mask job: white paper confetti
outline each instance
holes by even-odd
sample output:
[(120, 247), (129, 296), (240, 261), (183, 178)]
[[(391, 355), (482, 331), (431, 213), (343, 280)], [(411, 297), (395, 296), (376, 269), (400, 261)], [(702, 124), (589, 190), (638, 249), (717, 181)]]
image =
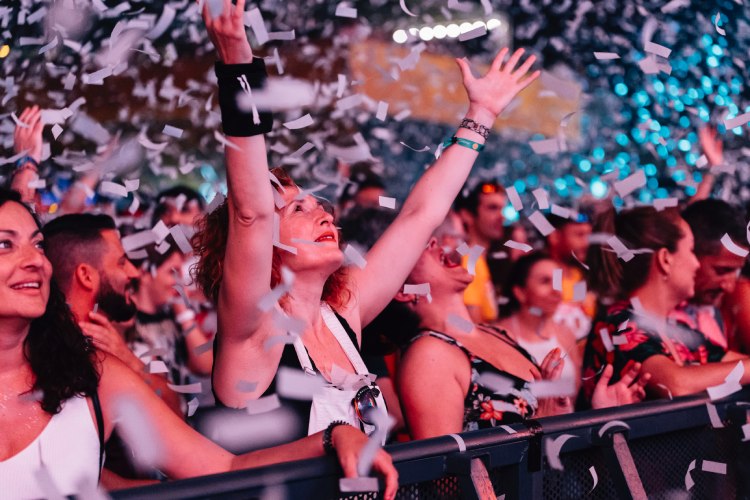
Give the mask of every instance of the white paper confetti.
[(536, 154), (544, 154), (555, 153), (560, 151), (560, 144), (558, 138), (548, 139), (531, 141), (528, 143)]
[(165, 125), (163, 130), (162, 133), (169, 136), (177, 138), (181, 138), (183, 131), (182, 129), (169, 125)]
[(537, 202), (539, 210), (545, 210), (549, 208), (549, 200), (547, 192), (542, 188), (538, 188), (531, 192)]
[(702, 460), (702, 471), (707, 472), (719, 474), (726, 475), (727, 471), (727, 467), (726, 463), (714, 462), (716, 461)]
[(611, 52), (594, 52), (594, 55), (597, 60), (611, 60), (620, 59), (620, 56), (618, 54)]
[(545, 237), (554, 232), (555, 228), (551, 224), (541, 212), (537, 210), (535, 212), (528, 216), (528, 219), (537, 230)]
[(276, 389), (279, 396), (290, 399), (301, 400), (311, 400), (315, 394), (322, 390), (326, 385), (325, 379), (317, 375), (311, 375), (301, 370), (294, 369), (281, 366), (277, 369), (276, 380)]
[(283, 126), (291, 130), (295, 130), (304, 128), (309, 126), (313, 124), (314, 122), (310, 114), (308, 113), (301, 117), (291, 121), (283, 123)]
[(692, 460), (689, 466), (685, 476), (685, 486), (687, 491), (690, 491), (694, 485), (695, 484), (692, 478), (691, 473), (695, 468), (696, 466), (696, 460)]
[(365, 259), (357, 250), (354, 246), (348, 244), (344, 250), (344, 254), (347, 262), (356, 266), (361, 269), (365, 268), (367, 263)]
[(196, 383), (177, 385), (169, 383), (167, 384), (169, 388), (176, 392), (183, 394), (198, 394), (203, 392), (202, 382), (196, 382)]
[(654, 200), (653, 205), (657, 211), (661, 211), (667, 208), (677, 207), (679, 200), (676, 198), (665, 198), (659, 199)]
[(648, 41), (645, 44), (644, 48), (645, 52), (651, 53), (659, 56), (664, 58), (668, 58), (671, 53), (671, 49), (668, 48), (659, 44)]
[(462, 437), (458, 434), (448, 434), (448, 436), (452, 438), (457, 442), (458, 446), (459, 452), (463, 452), (466, 451), (466, 446), (465, 442)]
[(483, 36), (487, 33), (487, 28), (483, 23), (482, 25), (462, 33), (458, 37), (458, 41), (462, 42), (474, 39)]
[(397, 208), (396, 207), (396, 199), (391, 197), (379, 196), (379, 206), (386, 208), (393, 209)]
[(376, 492), (379, 488), (378, 479), (375, 477), (356, 477), (352, 478), (340, 478), (339, 483), (339, 488), (342, 493), (347, 492)]
[(713, 428), (723, 428), (724, 426), (720, 417), (717, 410), (716, 406), (710, 403), (706, 403), (707, 410), (711, 424)]
[(544, 439), (544, 447), (547, 460), (551, 468), (561, 471), (564, 470), (560, 458), (560, 453), (565, 443), (572, 438), (577, 438), (577, 436), (570, 434), (563, 434), (554, 439), (548, 437)]
[(517, 242), (513, 240), (509, 240), (504, 243), (506, 247), (519, 250), (525, 253), (527, 253), (534, 248), (530, 245), (525, 243)]
[(637, 189), (646, 186), (647, 181), (644, 169), (638, 169), (636, 172), (622, 180), (613, 183), (613, 187), (621, 198), (623, 198)]
[(399, 4), (403, 12), (412, 17), (416, 17), (416, 14), (412, 13), (406, 6), (405, 4), (405, 0), (399, 0)]
[(343, 2), (338, 4), (335, 12), (335, 16), (356, 19), (357, 17), (357, 9), (350, 6), (347, 3)]
[(750, 112), (748, 112), (737, 116), (733, 118), (728, 118), (724, 120), (724, 124), (727, 130), (730, 130), (734, 128), (743, 126), (750, 122)]
[(244, 14), (244, 21), (245, 25), (251, 28), (259, 45), (262, 45), (270, 39), (261, 13), (258, 8), (254, 8)]
[(513, 208), (519, 213), (523, 208), (523, 204), (521, 199), (515, 187), (510, 185), (506, 190), (506, 194)]
[(263, 397), (256, 400), (251, 400), (247, 401), (245, 409), (247, 413), (252, 415), (264, 413), (272, 411), (281, 407), (281, 403), (277, 394), (274, 394), (269, 396)]
[(733, 241), (729, 235), (725, 233), (720, 240), (723, 246), (730, 252), (742, 258), (746, 258), (750, 252), (746, 249), (741, 247)]
[(454, 313), (449, 313), (446, 318), (446, 322), (450, 325), (465, 333), (471, 333), (474, 328), (474, 324), (470, 321), (463, 318)]
[(726, 36), (726, 31), (718, 25), (721, 19), (721, 14), (717, 12), (714, 18), (714, 24), (716, 32), (722, 36)]
[(595, 489), (598, 484), (598, 476), (595, 467), (592, 465), (589, 469), (589, 471), (592, 477), (593, 484), (589, 492), (590, 493)]
[(376, 115), (376, 119), (383, 121), (386, 119), (389, 105), (387, 102), (383, 101), (379, 101), (378, 104)]
[(553, 270), (552, 285), (553, 290), (562, 292), (563, 272), (562, 268), (557, 268)]
[(187, 402), (187, 415), (188, 417), (192, 417), (195, 413), (199, 406), (199, 402), (197, 398), (193, 398)]

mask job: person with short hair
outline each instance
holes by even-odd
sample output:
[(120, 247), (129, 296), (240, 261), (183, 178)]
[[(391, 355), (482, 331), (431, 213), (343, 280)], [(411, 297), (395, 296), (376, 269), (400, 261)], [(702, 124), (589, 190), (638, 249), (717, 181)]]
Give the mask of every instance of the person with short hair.
[[(491, 322), (498, 318), (498, 305), (497, 292), (494, 285), (488, 264), (487, 255), (492, 245), (503, 239), (505, 232), (503, 210), (507, 201), (507, 197), (504, 187), (495, 181), (488, 181), (479, 183), (463, 196), (459, 196), (455, 202), (456, 210), (465, 227), (467, 239), (466, 243), (471, 247), (478, 245), (483, 248), (483, 252), (476, 261), (474, 269), (469, 271), (475, 277), (463, 294), (473, 322)], [(468, 269), (469, 254), (462, 257), (462, 265)]]

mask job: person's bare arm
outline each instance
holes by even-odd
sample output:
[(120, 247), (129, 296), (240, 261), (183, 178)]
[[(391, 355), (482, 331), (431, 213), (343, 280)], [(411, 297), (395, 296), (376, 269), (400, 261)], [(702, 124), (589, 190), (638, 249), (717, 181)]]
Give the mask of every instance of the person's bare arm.
[[(41, 109), (35, 105), (22, 111), (19, 117), (20, 124), (17, 125), (14, 134), (14, 152), (23, 153), (28, 157), (33, 159), (37, 164), (41, 162), (42, 148), (43, 144), (42, 137), (43, 124), (41, 120)], [(31, 161), (24, 164), (18, 165), (12, 177), (10, 188), (20, 193), (23, 203), (34, 203), (37, 189), (28, 185), (38, 177), (38, 172), (36, 167)]]
[[(147, 436), (147, 445), (154, 451), (151, 465), (164, 472), (169, 477), (178, 479), (315, 457), (324, 455), (321, 432), (288, 444), (236, 456), (228, 452), (198, 433), (166, 408), (165, 404), (128, 368), (113, 356), (104, 356), (100, 361), (101, 373), (99, 392), (102, 404), (105, 428), (105, 436), (109, 437), (115, 425), (134, 426), (137, 433)], [(334, 429), (332, 439), (339, 460), (347, 476), (356, 475), (356, 464), (360, 453), (368, 438), (364, 434), (350, 426), (341, 426)], [(380, 450), (373, 464), (374, 470), (384, 475), (388, 486), (387, 496), (394, 497), (397, 484), (397, 474), (390, 458), (384, 451)], [(125, 413), (121, 412), (125, 402), (133, 411)], [(128, 431), (121, 433), (123, 438), (128, 442)], [(135, 449), (136, 456), (143, 456), (142, 450)]]
[[(452, 145), (443, 151), (439, 159), (421, 177), (408, 196), (399, 215), (367, 254), (366, 268), (353, 270), (352, 277), (359, 292), (359, 307), (362, 326), (366, 326), (388, 303), (400, 288), (424, 249), (433, 231), (444, 219), (451, 205), (467, 178), (478, 155), (477, 151), (458, 145)], [(536, 58), (532, 55), (516, 68), (523, 54), (523, 49), (517, 50), (504, 65), (504, 59), (508, 52), (503, 48), (496, 57), (487, 73), (482, 78), (476, 78), (472, 75), (467, 60), (457, 59), (469, 99), (469, 110), (465, 116), (491, 129), (496, 118), (514, 98), (539, 75), (538, 71), (528, 73)], [(459, 128), (454, 134), (458, 137), (480, 143), (486, 142), (482, 136), (465, 128)]]
[[(269, 385), (277, 369), (283, 346), (277, 345), (267, 351), (263, 346), (269, 337), (281, 333), (270, 319), (270, 313), (262, 311), (257, 307), (259, 299), (270, 291), (273, 244), (274, 204), (269, 172), (265, 140), (262, 134), (249, 137), (226, 137), (235, 147), (225, 147), (228, 185), (228, 236), (218, 300), (218, 332), (220, 343), (214, 368), (214, 387), (224, 403), (233, 406), (243, 406), (247, 399), (259, 397)], [(252, 62), (253, 55), (245, 30), (243, 19), (245, 0), (238, 0), (236, 7), (225, 0), (222, 14), (212, 19), (207, 4), (204, 4), (203, 15), (207, 30), (221, 61), (226, 64), (242, 64)], [(257, 383), (257, 390), (251, 393), (241, 393), (235, 389), (239, 380), (251, 380)]]
[[(738, 363), (734, 361), (711, 363), (700, 365), (679, 366), (664, 355), (655, 355), (650, 357), (642, 363), (643, 370), (651, 374), (650, 386), (662, 385), (668, 388), (673, 397), (697, 393), (705, 390), (709, 387), (722, 384), (729, 373)], [(740, 383), (745, 384), (750, 383), (750, 359), (745, 359), (741, 361), (745, 367), (745, 371)]]
[[(397, 381), (397, 386), (408, 428), (413, 439), (422, 439), (454, 433), (463, 432), (464, 401), (468, 387), (471, 369), (467, 358), (460, 350), (438, 339), (424, 337), (417, 340), (406, 352), (402, 360)], [(464, 384), (458, 379), (466, 379)]]
[(715, 129), (709, 126), (707, 126), (699, 129), (698, 134), (701, 148), (707, 159), (709, 164), (709, 169), (704, 172), (702, 180), (696, 190), (696, 194), (689, 199), (687, 203), (693, 203), (697, 201), (709, 198), (713, 189), (716, 177), (710, 169), (723, 163), (723, 141), (719, 138)]

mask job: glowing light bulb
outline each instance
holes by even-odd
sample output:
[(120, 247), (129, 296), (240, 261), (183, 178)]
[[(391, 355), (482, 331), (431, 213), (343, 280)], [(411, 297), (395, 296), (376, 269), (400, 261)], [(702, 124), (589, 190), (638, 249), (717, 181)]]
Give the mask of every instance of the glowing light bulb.
[(400, 30), (396, 30), (393, 34), (393, 38), (394, 42), (401, 44), (405, 43), (407, 41), (408, 37), (408, 36), (405, 30), (399, 29)]

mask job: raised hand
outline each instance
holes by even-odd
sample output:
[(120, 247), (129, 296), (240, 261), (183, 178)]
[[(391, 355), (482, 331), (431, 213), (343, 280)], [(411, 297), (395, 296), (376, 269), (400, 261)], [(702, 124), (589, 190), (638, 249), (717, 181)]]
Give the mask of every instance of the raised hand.
[(547, 354), (540, 365), (541, 380), (555, 380), (559, 379), (563, 369), (565, 361), (562, 356), (560, 348), (554, 348)]
[(220, 60), (226, 64), (240, 64), (252, 62), (253, 55), (244, 26), (244, 12), (245, 0), (238, 0), (235, 7), (230, 0), (224, 0), (221, 14), (213, 18), (208, 7), (208, 2), (203, 3), (203, 17), (209, 37), (216, 49)]
[(39, 106), (35, 105), (29, 108), (25, 108), (18, 118), (22, 125), (17, 125), (14, 134), (14, 152), (19, 153), (24, 152), (38, 162), (41, 162), (42, 148), (42, 134), (43, 124), (41, 120), (41, 111)]
[(116, 357), (135, 371), (139, 372), (143, 370), (144, 365), (133, 353), (127, 345), (123, 337), (114, 327), (104, 315), (97, 313), (89, 312), (88, 321), (80, 321), (79, 325), (84, 334), (92, 339), (93, 343), (96, 348)]
[(472, 75), (468, 62), (464, 59), (455, 59), (461, 71), (464, 85), (470, 101), (470, 109), (487, 120), (492, 121), (506, 108), (513, 98), (536, 79), (541, 74), (538, 70), (528, 75), (529, 70), (537, 58), (533, 55), (529, 57), (516, 69), (519, 62), (524, 52), (523, 48), (516, 50), (506, 64), (502, 64), (508, 52), (508, 48), (503, 48), (497, 55), (487, 73), (478, 79)]
[(719, 165), (723, 163), (723, 142), (713, 127), (709, 126), (706, 126), (699, 129), (698, 133), (700, 145), (703, 152), (706, 156), (711, 166)]
[(613, 374), (613, 369), (612, 365), (607, 365), (603, 371), (595, 387), (592, 397), (592, 407), (596, 409), (601, 408), (611, 407), (640, 402), (645, 398), (645, 387), (648, 383), (651, 377), (650, 373), (641, 373), (641, 363), (632, 363), (630, 367), (617, 383), (610, 385), (609, 384)]
[[(357, 466), (360, 454), (368, 439), (365, 434), (349, 425), (339, 425), (332, 430), (332, 442), (345, 477), (358, 477)], [(398, 474), (388, 453), (381, 449), (376, 454), (372, 463), (373, 469), (381, 475), (385, 481), (384, 499), (389, 500), (394, 499), (398, 488)]]

